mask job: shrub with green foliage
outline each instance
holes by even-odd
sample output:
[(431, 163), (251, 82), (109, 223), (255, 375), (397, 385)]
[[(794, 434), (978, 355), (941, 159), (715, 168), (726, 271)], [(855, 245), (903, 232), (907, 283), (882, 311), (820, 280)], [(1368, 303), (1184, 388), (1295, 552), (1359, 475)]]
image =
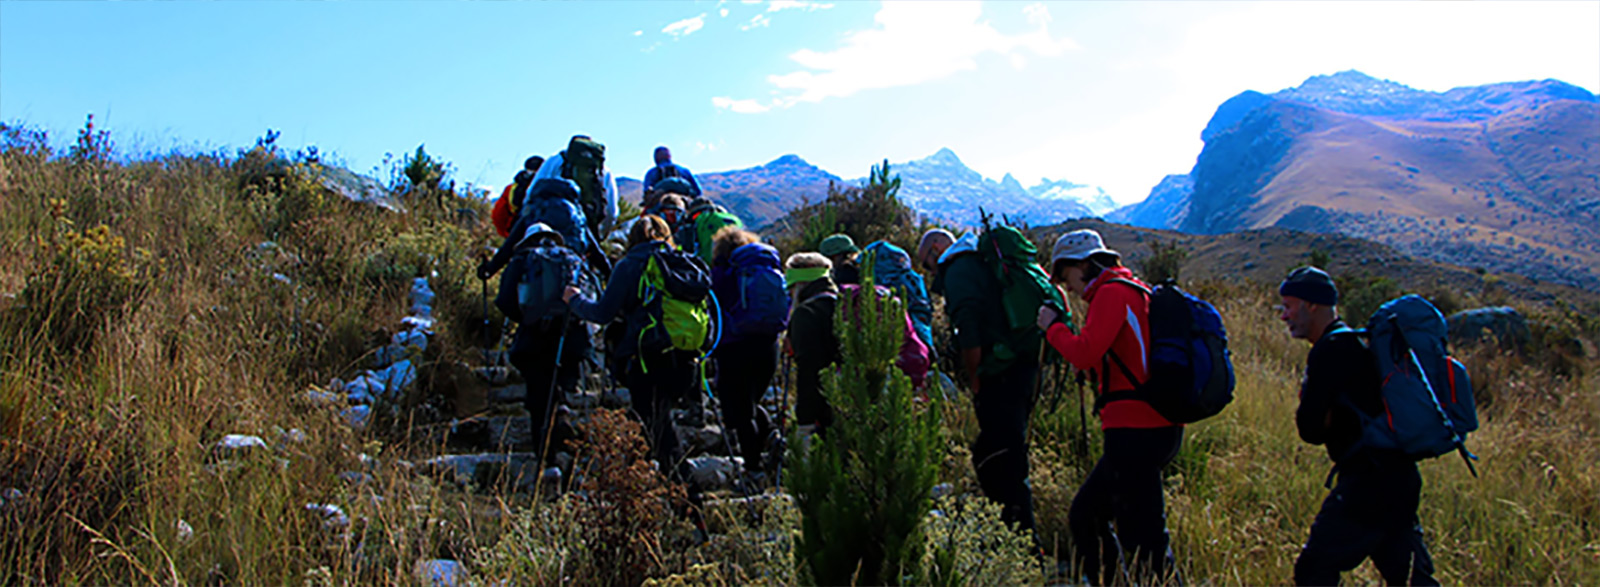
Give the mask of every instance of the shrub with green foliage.
[(898, 176), (892, 174), (886, 160), (882, 165), (874, 165), (867, 183), (862, 186), (847, 186), (831, 185), (827, 199), (794, 209), (779, 225), (786, 226), (774, 240), (778, 248), (786, 252), (815, 251), (823, 238), (840, 232), (849, 235), (860, 246), (879, 240), (887, 240), (909, 251), (914, 251), (924, 225), (918, 222), (917, 214), (896, 195), (901, 184)]
[(1183, 263), (1189, 255), (1189, 250), (1182, 248), (1177, 242), (1165, 243), (1158, 240), (1154, 240), (1149, 243), (1151, 255), (1142, 262), (1140, 269), (1146, 281), (1153, 284), (1170, 279), (1175, 281), (1179, 278)]
[[(796, 498), (801, 515), (801, 534), (794, 551), (807, 580), (820, 585), (917, 583), (925, 581), (923, 519), (929, 510), (942, 447), (938, 406), (917, 403), (910, 379), (894, 366), (903, 337), (904, 306), (898, 299), (867, 294), (840, 297), (834, 325), (843, 357), (837, 369), (823, 375), (823, 392), (834, 411), (835, 423), (823, 434), (790, 442), (797, 449), (784, 482)], [(863, 291), (871, 292), (870, 273), (864, 276)]]

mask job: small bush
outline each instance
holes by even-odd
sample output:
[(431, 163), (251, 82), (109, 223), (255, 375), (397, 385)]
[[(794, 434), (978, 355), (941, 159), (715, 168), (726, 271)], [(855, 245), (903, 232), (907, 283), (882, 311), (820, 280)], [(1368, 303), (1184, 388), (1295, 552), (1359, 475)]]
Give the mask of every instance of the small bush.
[(1141, 272), (1148, 283), (1159, 283), (1170, 279), (1174, 281), (1179, 279), (1183, 263), (1189, 255), (1189, 251), (1175, 242), (1167, 243), (1158, 240), (1154, 240), (1149, 243), (1151, 255), (1141, 263)]

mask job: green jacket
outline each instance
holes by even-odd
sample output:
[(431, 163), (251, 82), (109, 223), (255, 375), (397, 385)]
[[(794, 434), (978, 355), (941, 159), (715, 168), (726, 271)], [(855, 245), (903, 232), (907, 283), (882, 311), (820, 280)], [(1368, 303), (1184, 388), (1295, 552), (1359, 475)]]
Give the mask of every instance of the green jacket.
[[(1030, 363), (1037, 362), (1039, 337), (1035, 336), (1019, 345), (1009, 340), (1010, 334), (1003, 308), (1001, 286), (992, 268), (985, 263), (982, 256), (969, 248), (962, 251), (963, 242), (957, 242), (941, 260), (931, 289), (945, 298), (945, 312), (954, 328), (958, 357), (961, 349), (982, 348), (982, 361), (979, 368), (979, 375), (994, 375), (1018, 363), (1018, 358)], [(1001, 343), (1002, 351), (997, 353), (994, 346)]]

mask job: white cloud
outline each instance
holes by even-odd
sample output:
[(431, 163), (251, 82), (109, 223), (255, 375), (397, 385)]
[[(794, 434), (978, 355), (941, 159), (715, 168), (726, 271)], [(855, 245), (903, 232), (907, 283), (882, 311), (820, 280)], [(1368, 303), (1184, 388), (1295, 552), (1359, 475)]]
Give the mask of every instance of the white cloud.
[(638, 37), (643, 35), (643, 31), (641, 30), (637, 30), (632, 33), (633, 36)]
[(977, 57), (991, 53), (1008, 58), (1014, 67), (1025, 65), (1024, 51), (1048, 58), (1078, 47), (1071, 39), (1051, 37), (1048, 29), (1049, 13), (1041, 3), (1024, 8), (1036, 30), (1012, 35), (1003, 34), (981, 19), (982, 7), (979, 2), (885, 2), (875, 17), (877, 27), (847, 35), (840, 47), (829, 51), (802, 49), (789, 56), (802, 70), (768, 76), (768, 80), (780, 93), (767, 107), (788, 107), (801, 102), (818, 102), (824, 99), (849, 96), (863, 90), (910, 86), (947, 77), (958, 72), (977, 69)]
[(785, 10), (802, 10), (807, 11), (824, 10), (833, 8), (833, 4), (828, 4), (803, 0), (772, 0), (768, 6), (767, 12), (777, 12)]
[(712, 97), (712, 104), (717, 108), (730, 110), (736, 113), (746, 114), (761, 113), (770, 110), (770, 106), (763, 105), (758, 100), (738, 100), (726, 97)]
[(718, 146), (714, 143), (709, 143), (697, 141), (695, 143), (696, 153), (707, 152), (713, 152), (717, 150)]
[(702, 13), (695, 17), (685, 19), (669, 24), (662, 29), (663, 33), (676, 37), (682, 37), (690, 35), (704, 27), (705, 13)]
[(726, 8), (723, 8), (719, 10), (719, 12), (720, 16), (725, 18), (726, 17), (730, 14), (730, 10)]
[(740, 26), (740, 30), (744, 31), (748, 31), (755, 28), (766, 27), (770, 25), (771, 19), (765, 14), (757, 14), (747, 23)]

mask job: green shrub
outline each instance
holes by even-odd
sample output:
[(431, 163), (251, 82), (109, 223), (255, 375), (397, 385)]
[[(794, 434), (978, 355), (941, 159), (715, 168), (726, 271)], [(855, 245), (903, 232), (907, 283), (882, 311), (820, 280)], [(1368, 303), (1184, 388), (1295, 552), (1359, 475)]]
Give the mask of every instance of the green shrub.
[(1140, 269), (1146, 282), (1154, 284), (1170, 279), (1175, 281), (1180, 278), (1180, 273), (1183, 263), (1189, 255), (1189, 251), (1175, 242), (1169, 243), (1164, 243), (1158, 240), (1154, 240), (1149, 243), (1151, 255), (1142, 261)]
[[(928, 512), (942, 444), (937, 406), (916, 405), (910, 379), (894, 366), (902, 340), (904, 308), (898, 299), (864, 295), (841, 297), (834, 324), (842, 359), (838, 368), (823, 375), (823, 393), (834, 411), (835, 421), (825, 434), (790, 442), (796, 449), (784, 481), (796, 498), (801, 515), (801, 535), (794, 552), (809, 581), (824, 585), (873, 583), (898, 584), (923, 581), (925, 547), (922, 521)], [(871, 291), (870, 276), (864, 276), (863, 291)]]

